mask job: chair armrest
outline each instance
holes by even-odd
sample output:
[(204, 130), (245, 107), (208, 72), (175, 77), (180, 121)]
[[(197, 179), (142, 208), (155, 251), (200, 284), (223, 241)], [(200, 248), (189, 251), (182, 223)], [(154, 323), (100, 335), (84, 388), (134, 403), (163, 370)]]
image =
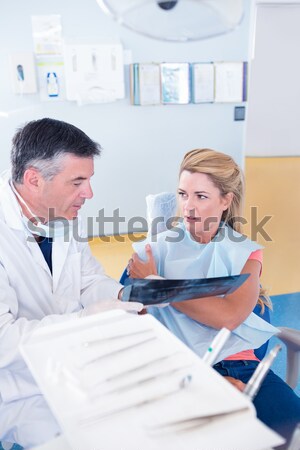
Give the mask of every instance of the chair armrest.
[(278, 327), (281, 332), (276, 336), (287, 346), (287, 365), (286, 380), (289, 385), (294, 389), (296, 387), (298, 380), (300, 365), (300, 330), (284, 327)]
[(292, 348), (296, 351), (300, 351), (300, 330), (284, 327), (277, 327), (279, 328), (281, 332), (277, 337), (283, 341), (284, 343)]

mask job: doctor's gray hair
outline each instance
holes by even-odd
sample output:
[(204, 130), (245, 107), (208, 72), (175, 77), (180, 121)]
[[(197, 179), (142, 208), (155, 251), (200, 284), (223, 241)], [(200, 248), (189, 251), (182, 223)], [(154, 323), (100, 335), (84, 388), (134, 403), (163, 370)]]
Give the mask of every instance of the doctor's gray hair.
[(29, 122), (24, 127), (19, 129), (14, 136), (12, 142), (11, 160), (12, 168), (12, 181), (16, 183), (22, 184), (25, 171), (30, 167), (38, 170), (42, 175), (44, 179), (49, 181), (63, 169), (63, 159), (67, 154), (82, 158), (92, 158), (101, 154), (101, 146), (88, 137), (85, 133), (75, 126), (65, 122), (48, 118), (38, 120)]

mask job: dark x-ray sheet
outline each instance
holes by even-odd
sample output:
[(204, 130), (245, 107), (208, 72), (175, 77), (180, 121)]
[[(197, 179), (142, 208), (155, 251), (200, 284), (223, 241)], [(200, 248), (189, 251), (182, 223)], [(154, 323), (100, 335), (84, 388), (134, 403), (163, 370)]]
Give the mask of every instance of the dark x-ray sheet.
[(242, 274), (240, 275), (203, 279), (127, 279), (125, 285), (123, 296), (123, 301), (137, 301), (142, 303), (146, 306), (163, 304), (204, 297), (225, 295), (233, 292), (244, 283), (250, 274)]

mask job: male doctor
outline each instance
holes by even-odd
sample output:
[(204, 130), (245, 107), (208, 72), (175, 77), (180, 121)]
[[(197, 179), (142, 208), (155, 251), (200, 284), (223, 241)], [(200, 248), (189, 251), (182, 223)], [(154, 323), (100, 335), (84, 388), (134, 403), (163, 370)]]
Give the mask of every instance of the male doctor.
[[(123, 306), (128, 309), (128, 304), (119, 301), (122, 286), (104, 274), (103, 269), (91, 254), (88, 243), (77, 237), (77, 215), (85, 200), (93, 197), (90, 181), (94, 173), (94, 157), (100, 155), (100, 146), (75, 126), (61, 121), (46, 118), (30, 122), (14, 135), (11, 156), (12, 171), (2, 175), (0, 182), (0, 440), (15, 442), (25, 447), (37, 445), (50, 439), (60, 432), (59, 427), (47, 406), (18, 350), (19, 342), (26, 333), (47, 324), (68, 320), (74, 320), (79, 316), (100, 311), (106, 308)], [(141, 309), (142, 305), (136, 304), (136, 310)]]

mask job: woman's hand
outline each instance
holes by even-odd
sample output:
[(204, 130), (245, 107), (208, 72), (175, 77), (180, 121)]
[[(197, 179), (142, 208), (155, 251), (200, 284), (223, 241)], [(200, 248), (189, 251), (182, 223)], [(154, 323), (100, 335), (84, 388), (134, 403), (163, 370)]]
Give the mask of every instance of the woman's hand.
[(246, 385), (242, 381), (232, 377), (228, 376), (224, 376), (224, 378), (240, 391), (243, 392), (244, 389)]
[(127, 272), (130, 278), (144, 278), (150, 275), (157, 275), (157, 270), (151, 247), (148, 243), (145, 247), (146, 253), (146, 257), (147, 257), (146, 261), (142, 261), (139, 257), (137, 253), (134, 253), (129, 261), (127, 268)]

